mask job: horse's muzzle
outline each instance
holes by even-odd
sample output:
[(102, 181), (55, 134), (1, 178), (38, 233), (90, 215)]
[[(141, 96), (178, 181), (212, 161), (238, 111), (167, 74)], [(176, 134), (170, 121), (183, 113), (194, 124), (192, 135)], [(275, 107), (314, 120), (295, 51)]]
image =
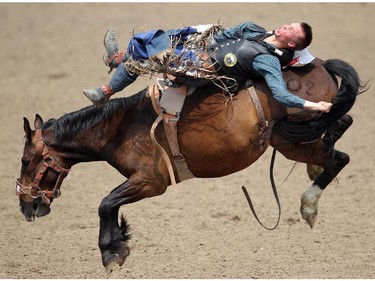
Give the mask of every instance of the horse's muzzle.
[(32, 222), (34, 221), (36, 217), (41, 217), (46, 215), (50, 213), (51, 209), (49, 205), (45, 204), (41, 199), (42, 198), (37, 198), (30, 202), (25, 202), (20, 196), (20, 202), (19, 207), (21, 212), (25, 217), (25, 218), (28, 222)]

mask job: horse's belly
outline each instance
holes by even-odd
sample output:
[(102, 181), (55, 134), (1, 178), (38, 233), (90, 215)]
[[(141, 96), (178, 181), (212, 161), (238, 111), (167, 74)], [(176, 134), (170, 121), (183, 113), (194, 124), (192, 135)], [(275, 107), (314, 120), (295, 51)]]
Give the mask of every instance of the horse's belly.
[(256, 161), (263, 153), (264, 151), (254, 147), (248, 147), (245, 149), (238, 148), (228, 149), (218, 148), (206, 145), (201, 145), (199, 149), (193, 149), (186, 158), (188, 166), (192, 173), (197, 177), (207, 178), (208, 177), (222, 177), (237, 172), (246, 168)]
[(192, 108), (190, 108), (188, 113), (181, 118), (178, 132), (181, 151), (185, 158), (190, 169), (196, 177), (221, 177), (241, 170), (247, 167), (257, 160), (263, 153), (266, 148), (260, 149), (261, 136), (258, 125), (259, 121), (253, 104), (245, 90), (236, 95), (233, 104), (228, 107), (225, 106), (221, 95), (214, 95), (207, 97), (204, 101)]

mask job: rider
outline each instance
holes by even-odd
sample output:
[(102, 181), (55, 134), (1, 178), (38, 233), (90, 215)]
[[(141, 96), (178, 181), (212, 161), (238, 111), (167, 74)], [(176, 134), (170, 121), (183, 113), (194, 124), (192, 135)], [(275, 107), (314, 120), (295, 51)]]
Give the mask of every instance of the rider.
[[(220, 67), (219, 71), (241, 83), (251, 76), (262, 76), (271, 90), (273, 97), (281, 103), (288, 107), (302, 108), (308, 110), (328, 112), (333, 104), (322, 101), (317, 103), (305, 100), (289, 92), (286, 87), (282, 74), (282, 65), (292, 58), (287, 50), (301, 50), (307, 47), (312, 41), (312, 29), (307, 23), (293, 23), (284, 25), (270, 32), (251, 22), (245, 22), (234, 27), (218, 31), (213, 36), (213, 40), (210, 44), (211, 49), (215, 50), (213, 57)], [(180, 43), (175, 49), (185, 60), (187, 55), (189, 60), (194, 56), (194, 52), (186, 52), (182, 43), (191, 35), (204, 32), (212, 25), (202, 25), (200, 26), (192, 26), (180, 29), (164, 31), (160, 30), (155, 30), (137, 34), (131, 39), (126, 52), (119, 50), (113, 31), (108, 30), (104, 39), (104, 44), (107, 52), (105, 63), (111, 68), (117, 68), (115, 73), (109, 83), (95, 89), (84, 90), (83, 92), (95, 105), (100, 106), (107, 102), (111, 95), (122, 90), (135, 81), (138, 76), (138, 73), (130, 73), (126, 66), (127, 60), (137, 61), (148, 64), (163, 62), (171, 50), (173, 40), (177, 38)]]

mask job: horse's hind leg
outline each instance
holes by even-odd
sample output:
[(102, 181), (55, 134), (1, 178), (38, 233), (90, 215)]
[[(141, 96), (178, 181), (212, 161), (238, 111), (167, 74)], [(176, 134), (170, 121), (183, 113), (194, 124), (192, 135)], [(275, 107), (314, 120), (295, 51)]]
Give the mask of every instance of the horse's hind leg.
[[(353, 121), (352, 117), (350, 115), (346, 114), (338, 120), (335, 125), (330, 128), (325, 134), (323, 137), (323, 140), (325, 144), (331, 147), (333, 147), (337, 140), (339, 140), (345, 132), (351, 125)], [(309, 163), (307, 163), (306, 166), (306, 170), (309, 177), (313, 182), (323, 171), (323, 167), (322, 169), (320, 166)]]
[(123, 265), (130, 252), (128, 245), (128, 240), (130, 239), (129, 228), (127, 223), (124, 217), (121, 217), (120, 226), (118, 220), (119, 209), (122, 205), (132, 203), (148, 197), (159, 195), (165, 192), (168, 183), (160, 184), (157, 180), (153, 181), (148, 177), (142, 176), (141, 173), (135, 173), (124, 183), (116, 188), (102, 200), (98, 211), (100, 219), (99, 244), (99, 247), (101, 251), (103, 265), (105, 268), (108, 275), (118, 267)]
[(318, 201), (323, 191), (328, 185), (337, 175), (349, 162), (350, 160), (349, 156), (345, 153), (333, 149), (328, 153), (332, 157), (328, 158), (321, 158), (321, 160), (315, 161), (313, 163), (323, 168), (323, 172), (318, 176), (310, 187), (302, 194), (301, 199), (301, 205), (300, 209), (303, 219), (305, 219), (310, 226), (312, 228), (316, 220), (318, 209)]
[(312, 164), (320, 167), (324, 170), (315, 179), (313, 183), (301, 196), (301, 206), (300, 210), (302, 216), (312, 228), (315, 223), (318, 209), (318, 201), (323, 191), (328, 185), (347, 164), (349, 163), (350, 159), (348, 155), (333, 148), (334, 144), (351, 124), (352, 120), (348, 114), (346, 117), (341, 119), (336, 127), (333, 127), (324, 137), (313, 142), (309, 142), (304, 144), (295, 145), (287, 142), (277, 136), (273, 136), (272, 141), (272, 145), (287, 158), (291, 160)]

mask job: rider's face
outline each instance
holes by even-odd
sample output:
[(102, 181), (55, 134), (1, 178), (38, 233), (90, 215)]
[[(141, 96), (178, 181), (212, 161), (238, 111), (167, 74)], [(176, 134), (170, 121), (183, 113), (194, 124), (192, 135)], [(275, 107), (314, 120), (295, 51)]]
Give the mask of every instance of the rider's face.
[(298, 38), (300, 38), (304, 36), (302, 28), (300, 24), (301, 23), (290, 23), (292, 24), (287, 24), (283, 25), (276, 29), (275, 30), (275, 35), (278, 39), (278, 41), (287, 46), (291, 48), (295, 46), (295, 42), (296, 42)]

